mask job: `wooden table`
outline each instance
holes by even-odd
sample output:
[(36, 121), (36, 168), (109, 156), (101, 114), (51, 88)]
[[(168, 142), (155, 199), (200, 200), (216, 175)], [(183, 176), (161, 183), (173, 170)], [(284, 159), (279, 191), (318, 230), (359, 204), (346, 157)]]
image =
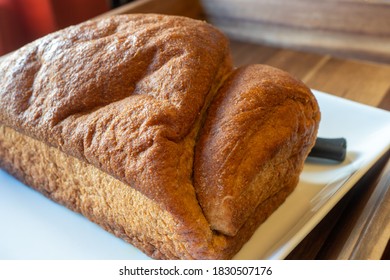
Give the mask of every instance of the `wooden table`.
[[(333, 209), (287, 257), (287, 259), (389, 259), (390, 255), (389, 241), (390, 235), (390, 151), (388, 151)], [(295, 50), (239, 41), (231, 40), (231, 47), (235, 66), (257, 63), (267, 64), (284, 70), (303, 81), (311, 88), (375, 107), (390, 110), (390, 64), (341, 58), (337, 58), (330, 55), (312, 52)], [(197, 18), (201, 13), (201, 6), (198, 1), (187, 1), (167, 0), (163, 1), (149, 0), (140, 0), (102, 15), (102, 17), (115, 14), (149, 12), (182, 15)]]

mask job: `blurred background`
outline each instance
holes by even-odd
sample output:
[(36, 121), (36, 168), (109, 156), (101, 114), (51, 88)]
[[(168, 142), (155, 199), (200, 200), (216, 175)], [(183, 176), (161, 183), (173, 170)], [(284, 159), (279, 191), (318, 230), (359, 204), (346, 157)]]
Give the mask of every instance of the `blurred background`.
[(115, 13), (140, 12), (149, 12), (175, 14), (204, 19), (219, 27), (232, 39), (294, 49), (334, 55), (342, 57), (355, 58), (385, 63), (390, 63), (390, 0), (233, 0), (0, 0), (0, 55), (10, 52), (37, 38), (70, 25), (78, 23), (97, 16), (110, 14), (112, 9), (121, 10)]
[(131, 0), (0, 0), (0, 55), (10, 52), (32, 41), (49, 33), (73, 24), (76, 24), (101, 14), (127, 3), (131, 2)]

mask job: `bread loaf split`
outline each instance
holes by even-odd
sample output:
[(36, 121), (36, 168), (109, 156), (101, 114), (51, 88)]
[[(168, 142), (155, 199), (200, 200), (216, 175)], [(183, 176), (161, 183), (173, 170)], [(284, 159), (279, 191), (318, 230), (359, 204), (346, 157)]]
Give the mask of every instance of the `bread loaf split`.
[(148, 14), (133, 14), (88, 21), (43, 37), (0, 59), (0, 167), (50, 198), (83, 215), (107, 230), (131, 243), (154, 259), (231, 259), (264, 220), (281, 205), (297, 184), (304, 161), (315, 141), (320, 117), (318, 105), (310, 90), (302, 83), (283, 71), (264, 65), (251, 65), (237, 69), (233, 69), (228, 40), (219, 30), (204, 22), (183, 17)]

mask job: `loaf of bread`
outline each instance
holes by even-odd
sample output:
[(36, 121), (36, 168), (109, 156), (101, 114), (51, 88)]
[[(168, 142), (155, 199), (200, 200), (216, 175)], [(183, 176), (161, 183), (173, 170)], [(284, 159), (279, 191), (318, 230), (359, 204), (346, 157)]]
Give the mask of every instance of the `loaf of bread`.
[(133, 14), (88, 21), (48, 35), (0, 59), (0, 167), (53, 200), (81, 214), (110, 232), (134, 245), (154, 259), (228, 259), (233, 257), (263, 221), (280, 206), (297, 185), (304, 161), (315, 141), (320, 117), (318, 105), (310, 90), (302, 83), (283, 71), (264, 65), (250, 65), (237, 69), (233, 68), (228, 39), (218, 30), (205, 22), (176, 16)]

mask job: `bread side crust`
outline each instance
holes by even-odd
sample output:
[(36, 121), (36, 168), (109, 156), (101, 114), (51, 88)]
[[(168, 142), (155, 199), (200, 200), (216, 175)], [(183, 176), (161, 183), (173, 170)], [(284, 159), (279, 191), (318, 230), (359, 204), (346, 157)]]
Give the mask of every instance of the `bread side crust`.
[[(24, 135), (8, 127), (0, 125), (0, 167), (27, 185), (35, 189), (47, 197), (84, 216), (104, 229), (132, 244), (151, 257), (157, 259), (230, 259), (237, 253), (263, 221), (274, 212), (294, 188), (286, 188), (260, 204), (235, 237), (230, 237), (211, 230), (208, 225), (203, 230), (209, 234), (199, 235), (199, 231), (191, 231), (190, 227), (185, 234), (181, 228), (180, 221), (163, 209), (155, 202), (129, 186), (95, 167), (32, 138)], [(192, 243), (193, 238), (203, 242)]]
[[(74, 211), (80, 213), (106, 230), (134, 245), (153, 258), (160, 259), (175, 259), (179, 258), (190, 259), (194, 258), (191, 248), (185, 248), (190, 245), (180, 235), (179, 222), (168, 212), (139, 192), (95, 167), (45, 144), (22, 134), (8, 127), (0, 126), (0, 166), (27, 185), (32, 187), (46, 196)], [(188, 234), (191, 235), (191, 229), (188, 229)]]
[(20, 180), (55, 201), (76, 212), (80, 213), (100, 226), (140, 248), (147, 254), (155, 258), (174, 257), (178, 255), (189, 256), (184, 247), (180, 248), (174, 240), (175, 224), (171, 215), (157, 204), (137, 191), (89, 164), (79, 160), (41, 142), (19, 133), (12, 129), (4, 126), (0, 126), (0, 159), (1, 167)]

